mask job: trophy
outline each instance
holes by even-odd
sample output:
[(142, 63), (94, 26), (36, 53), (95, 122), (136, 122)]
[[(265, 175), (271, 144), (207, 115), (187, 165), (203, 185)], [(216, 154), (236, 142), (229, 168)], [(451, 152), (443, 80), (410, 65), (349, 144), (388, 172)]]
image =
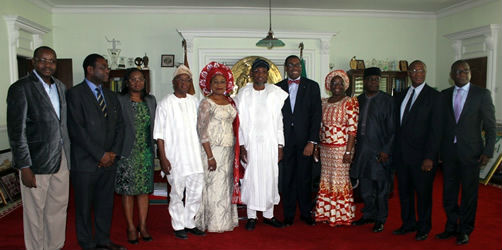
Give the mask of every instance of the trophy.
[(121, 50), (116, 48), (116, 45), (120, 44), (120, 41), (113, 38), (114, 39), (110, 40), (106, 37), (105, 37), (107, 41), (112, 43), (112, 48), (107, 50), (110, 56), (110, 68), (112, 69), (116, 69), (118, 66), (118, 61)]

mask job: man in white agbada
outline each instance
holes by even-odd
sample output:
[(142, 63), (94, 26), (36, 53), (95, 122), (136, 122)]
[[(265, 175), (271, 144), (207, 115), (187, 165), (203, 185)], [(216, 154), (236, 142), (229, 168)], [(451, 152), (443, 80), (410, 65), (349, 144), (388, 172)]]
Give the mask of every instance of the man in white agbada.
[[(168, 181), (171, 187), (169, 207), (169, 211), (172, 221), (172, 225), (176, 238), (187, 239), (187, 232), (197, 235), (204, 235), (204, 232), (195, 227), (194, 217), (200, 206), (202, 198), (202, 190), (204, 185), (203, 174), (203, 167), (201, 158), (200, 143), (196, 128), (197, 118), (198, 102), (196, 98), (187, 94), (189, 88), (192, 83), (192, 75), (189, 69), (182, 64), (175, 72), (173, 79), (174, 94), (167, 95), (157, 106), (153, 136), (157, 140), (159, 151), (159, 157), (162, 170), (167, 176)], [(184, 191), (186, 191), (185, 196), (185, 205), (183, 202)]]
[(282, 223), (274, 217), (273, 210), (280, 200), (278, 189), (278, 163), (282, 158), (282, 149), (284, 145), (283, 125), (281, 109), (288, 94), (280, 88), (272, 84), (267, 84), (269, 65), (265, 60), (258, 59), (252, 64), (251, 73), (254, 83), (249, 83), (239, 91), (236, 101), (239, 113), (240, 125), (239, 133), (240, 147), (240, 156), (246, 168), (242, 185), (241, 199), (247, 206), (247, 217), (246, 230), (254, 230), (257, 220), (256, 211), (263, 211), (264, 223), (276, 227), (282, 227)]

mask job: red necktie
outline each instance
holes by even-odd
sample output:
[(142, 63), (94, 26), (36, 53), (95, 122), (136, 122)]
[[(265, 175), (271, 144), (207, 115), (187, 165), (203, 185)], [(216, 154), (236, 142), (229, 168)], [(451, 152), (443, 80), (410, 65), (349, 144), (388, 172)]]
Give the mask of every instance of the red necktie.
[(292, 83), (296, 84), (299, 84), (300, 82), (299, 78), (298, 80), (288, 80), (288, 84), (294, 84)]

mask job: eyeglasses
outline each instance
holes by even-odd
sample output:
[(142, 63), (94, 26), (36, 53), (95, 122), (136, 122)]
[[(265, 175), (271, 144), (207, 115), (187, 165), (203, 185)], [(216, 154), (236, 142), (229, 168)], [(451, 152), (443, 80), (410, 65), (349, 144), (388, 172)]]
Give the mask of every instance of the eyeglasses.
[(38, 58), (35, 58), (35, 62), (36, 61), (43, 64), (56, 64), (57, 60), (55, 59)]
[(467, 70), (457, 70), (455, 71), (456, 75), (459, 75), (463, 73), (468, 74), (471, 72), (468, 68)]
[(95, 69), (106, 71), (106, 70), (110, 70), (110, 68), (102, 65), (97, 65), (96, 64)]
[(301, 67), (301, 64), (299, 63), (294, 64), (292, 63), (288, 63), (287, 66), (288, 68), (297, 67)]
[(131, 78), (130, 77), (129, 82), (143, 82), (146, 80), (142, 77), (140, 78)]
[(422, 69), (416, 70), (418, 69), (410, 69), (409, 72), (413, 74), (416, 73), (422, 73), (426, 72), (426, 71)]

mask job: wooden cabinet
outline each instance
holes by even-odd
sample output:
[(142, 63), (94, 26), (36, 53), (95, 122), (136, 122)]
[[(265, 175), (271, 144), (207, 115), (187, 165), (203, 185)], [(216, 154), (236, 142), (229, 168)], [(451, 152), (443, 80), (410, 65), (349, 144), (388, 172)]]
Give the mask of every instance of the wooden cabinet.
[[(383, 71), (380, 81), (380, 90), (389, 94), (393, 95), (405, 89), (408, 85), (408, 81), (407, 72), (395, 71)], [(357, 96), (363, 93), (363, 82), (364, 70), (350, 70), (347, 72), (350, 80), (350, 85), (346, 92), (347, 96)]]
[[(123, 84), (126, 84), (123, 82), (123, 78), (127, 70), (125, 69), (119, 69), (117, 70), (111, 70), (109, 74), (109, 81), (104, 83), (103, 86), (115, 92), (120, 93), (122, 90)], [(150, 94), (150, 71), (148, 70), (141, 70), (145, 78), (145, 84), (146, 92)]]

